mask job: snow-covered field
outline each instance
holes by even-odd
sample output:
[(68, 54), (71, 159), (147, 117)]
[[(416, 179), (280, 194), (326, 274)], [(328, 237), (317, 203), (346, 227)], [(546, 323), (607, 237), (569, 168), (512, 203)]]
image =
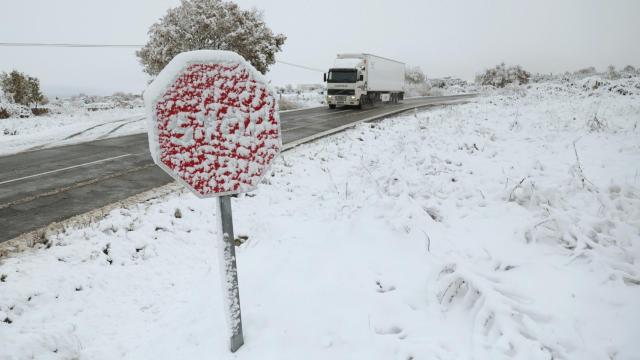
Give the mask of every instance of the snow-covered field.
[(5, 258), (0, 267), (0, 359), (203, 359), (208, 358), (263, 359), (638, 359), (640, 322), (640, 96), (537, 83), (529, 88), (496, 92), (469, 104), (442, 107), (359, 127), (285, 152), (258, 191), (234, 199), (235, 232), (249, 237), (237, 250), (246, 345), (233, 356), (227, 352), (216, 246), (214, 200), (201, 200), (184, 192), (114, 211), (100, 222), (48, 237), (49, 244)]
[(12, 118), (0, 120), (0, 155), (6, 155), (29, 150), (58, 146), (110, 137), (122, 136), (146, 131), (145, 114), (143, 107), (129, 109), (115, 109), (100, 111), (84, 111), (80, 109), (66, 113), (26, 118)]
[(278, 94), (277, 96), (279, 100), (282, 108), (282, 100), (284, 100), (291, 109), (309, 108), (314, 107), (322, 106), (324, 103), (324, 91), (305, 91), (307, 92), (295, 93), (288, 93)]

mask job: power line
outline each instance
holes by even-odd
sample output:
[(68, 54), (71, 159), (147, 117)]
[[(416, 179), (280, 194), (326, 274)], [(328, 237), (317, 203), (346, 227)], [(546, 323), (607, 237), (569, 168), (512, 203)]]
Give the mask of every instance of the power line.
[[(142, 48), (144, 45), (130, 44), (84, 44), (62, 43), (18, 43), (0, 42), (0, 46), (9, 47), (46, 47), (69, 48)], [(278, 63), (311, 71), (320, 72), (324, 72), (324, 70), (319, 69), (289, 62), (280, 60), (276, 60), (276, 63)]]
[(140, 48), (144, 45), (126, 44), (82, 44), (60, 43), (8, 43), (0, 42), (0, 46), (13, 47), (61, 47), (84, 48)]
[(326, 71), (302, 65), (300, 65), (284, 61), (278, 60), (275, 61), (278, 63), (279, 63), (287, 65), (304, 69), (308, 70), (313, 71), (324, 73)]

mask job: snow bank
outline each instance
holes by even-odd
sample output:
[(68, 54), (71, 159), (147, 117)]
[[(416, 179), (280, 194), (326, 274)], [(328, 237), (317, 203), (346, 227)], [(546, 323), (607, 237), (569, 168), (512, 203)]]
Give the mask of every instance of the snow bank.
[[(607, 92), (595, 97), (567, 91), (561, 96), (532, 89), (489, 96), (469, 104), (443, 107), (370, 124), (285, 152), (259, 190), (234, 200), (235, 229), (239, 237), (238, 264), (246, 345), (232, 357), (236, 359), (603, 359), (632, 360), (640, 353), (637, 335), (640, 331), (640, 157), (639, 98)], [(103, 221), (48, 238), (48, 245), (3, 260), (0, 269), (1, 358), (54, 358), (129, 359), (228, 358), (216, 252), (215, 203), (182, 193), (124, 209), (115, 210)], [(594, 115), (605, 125), (592, 127)]]

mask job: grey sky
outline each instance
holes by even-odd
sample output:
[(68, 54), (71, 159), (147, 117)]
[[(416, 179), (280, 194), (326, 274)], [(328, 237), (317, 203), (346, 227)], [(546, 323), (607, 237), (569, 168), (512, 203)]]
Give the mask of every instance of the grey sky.
[[(560, 72), (591, 66), (603, 69), (610, 64), (620, 67), (628, 64), (640, 66), (640, 19), (640, 0), (534, 0), (528, 1), (486, 0), (414, 1), (404, 0), (325, 0), (321, 1), (291, 0), (274, 1), (236, 0), (243, 8), (256, 7), (264, 11), (266, 21), (274, 31), (283, 33), (289, 37), (278, 59), (323, 69), (330, 66), (337, 52), (368, 52), (400, 60), (412, 65), (420, 65), (428, 77), (455, 76), (470, 80), (480, 70), (503, 61), (509, 64), (519, 64), (532, 72)], [(0, 42), (116, 43), (141, 44), (146, 41), (148, 28), (171, 7), (179, 4), (179, 0), (0, 0)], [(0, 72), (14, 68), (39, 77), (45, 90), (61, 93), (108, 93), (119, 90), (138, 92), (144, 88), (146, 79), (132, 49), (0, 48)], [(275, 84), (320, 82), (322, 74), (276, 64), (268, 75)]]

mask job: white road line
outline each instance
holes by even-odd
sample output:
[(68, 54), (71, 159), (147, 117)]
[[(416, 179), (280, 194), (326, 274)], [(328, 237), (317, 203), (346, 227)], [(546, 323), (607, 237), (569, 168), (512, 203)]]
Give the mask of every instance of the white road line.
[(49, 171), (36, 174), (14, 179), (4, 181), (0, 183), (2, 185), (23, 180), (37, 177), (59, 172), (75, 168), (92, 165), (109, 161), (125, 157), (136, 155), (137, 154), (126, 154), (118, 156), (104, 159), (103, 159), (81, 164), (71, 166), (59, 169)]

